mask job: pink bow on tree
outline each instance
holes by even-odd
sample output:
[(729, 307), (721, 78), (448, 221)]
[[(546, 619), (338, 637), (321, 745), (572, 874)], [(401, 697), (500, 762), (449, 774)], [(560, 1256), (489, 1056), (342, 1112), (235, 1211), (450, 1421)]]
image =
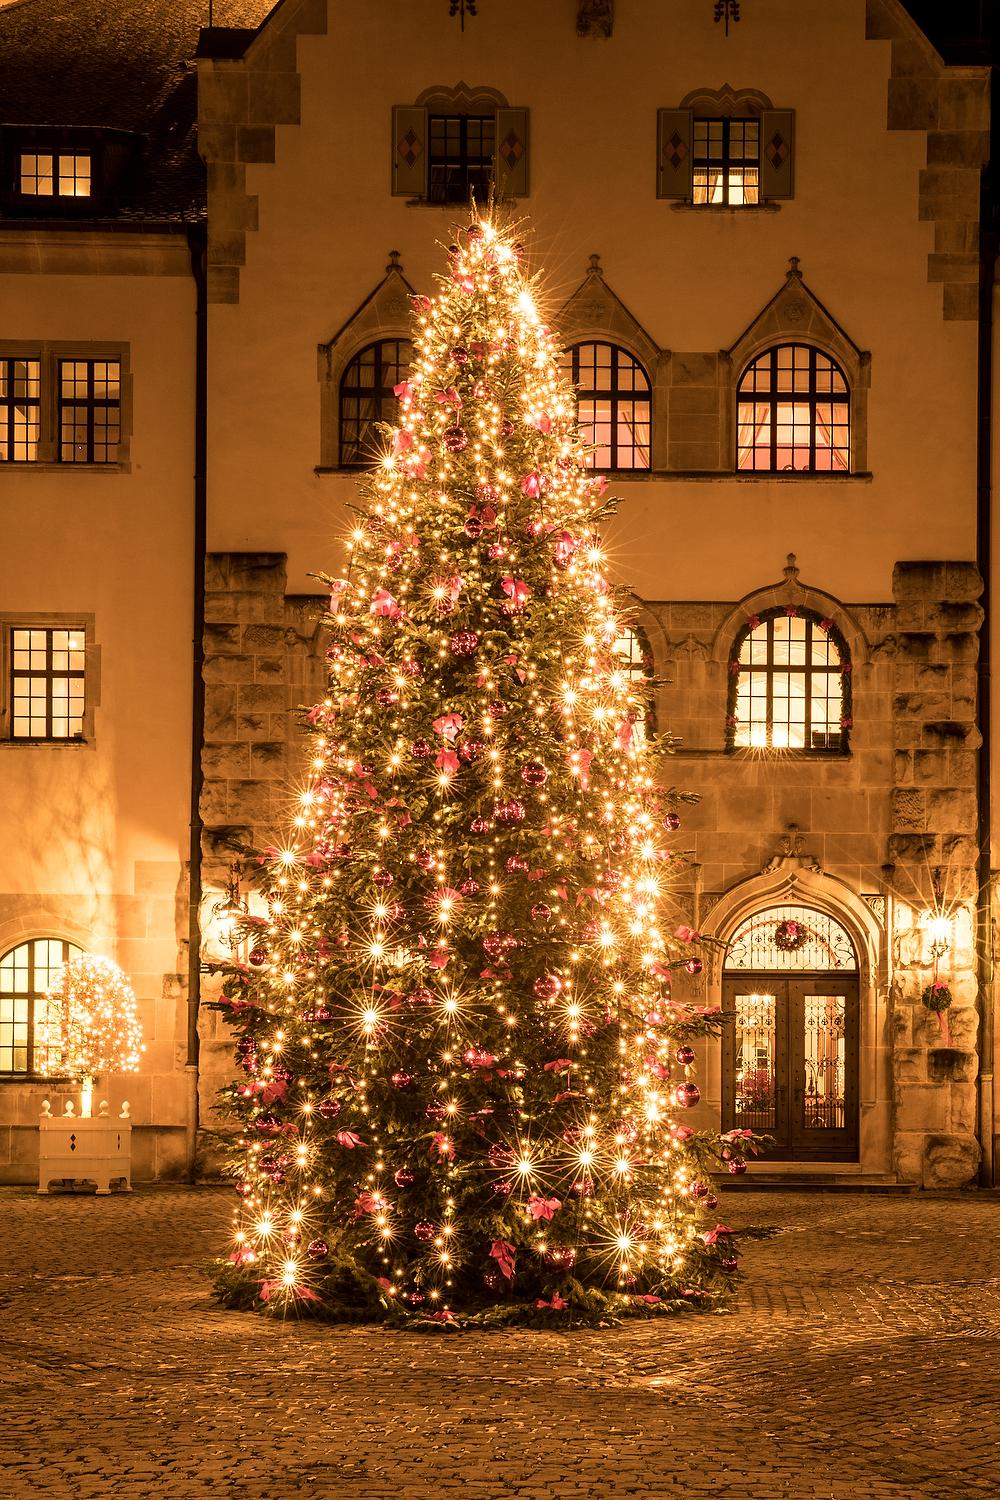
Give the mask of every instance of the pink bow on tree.
[(513, 1281), (516, 1255), (515, 1245), (504, 1240), (496, 1240), (491, 1244), (490, 1257), (496, 1260), (498, 1268), (503, 1276), (509, 1281)]
[(448, 742), (453, 742), (465, 723), (462, 714), (448, 713), (434, 720), (432, 726), (436, 733), (440, 733)]
[(511, 602), (514, 612), (521, 613), (531, 595), (531, 588), (522, 580), (506, 576), (501, 579), (501, 587)]
[(561, 1200), (554, 1198), (543, 1198), (539, 1195), (532, 1195), (528, 1201), (528, 1209), (535, 1220), (551, 1221), (554, 1215), (562, 1206)]

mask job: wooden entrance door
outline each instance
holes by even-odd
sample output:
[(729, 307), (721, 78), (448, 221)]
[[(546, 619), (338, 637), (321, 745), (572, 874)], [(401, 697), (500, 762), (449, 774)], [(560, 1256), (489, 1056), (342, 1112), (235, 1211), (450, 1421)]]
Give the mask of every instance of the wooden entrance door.
[(723, 1006), (730, 1015), (723, 1032), (723, 1129), (749, 1129), (775, 1137), (769, 1156), (777, 1160), (830, 1161), (858, 1160), (858, 1093), (859, 1031), (857, 979), (821, 976), (748, 974), (723, 981)]

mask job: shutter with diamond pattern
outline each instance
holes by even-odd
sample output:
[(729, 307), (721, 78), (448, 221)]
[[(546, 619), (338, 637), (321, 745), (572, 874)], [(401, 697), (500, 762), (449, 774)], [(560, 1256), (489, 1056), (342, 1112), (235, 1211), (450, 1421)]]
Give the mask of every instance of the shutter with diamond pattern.
[(392, 193), (413, 198), (426, 197), (428, 151), (427, 110), (421, 107), (409, 106), (395, 106), (392, 113), (393, 146)]
[(661, 198), (691, 200), (692, 194), (692, 110), (660, 109), (657, 113), (657, 196)]
[(497, 196), (507, 198), (528, 196), (528, 160), (527, 149), (528, 109), (501, 107), (496, 110), (496, 128), (495, 177)]
[(768, 199), (791, 198), (793, 194), (793, 159), (794, 111), (784, 110), (764, 110), (761, 115), (760, 138), (760, 201)]

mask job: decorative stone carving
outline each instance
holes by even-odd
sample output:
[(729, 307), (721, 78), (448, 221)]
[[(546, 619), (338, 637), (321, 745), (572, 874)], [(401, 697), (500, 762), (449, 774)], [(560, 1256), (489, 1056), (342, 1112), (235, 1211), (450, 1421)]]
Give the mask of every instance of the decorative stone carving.
[(796, 829), (790, 829), (781, 839), (778, 851), (762, 865), (761, 874), (770, 874), (780, 870), (796, 871), (803, 870), (815, 873), (822, 873), (821, 866), (815, 857), (805, 852), (803, 835)]
[(608, 39), (612, 36), (614, 23), (614, 0), (579, 0), (576, 24), (577, 35), (583, 38)]

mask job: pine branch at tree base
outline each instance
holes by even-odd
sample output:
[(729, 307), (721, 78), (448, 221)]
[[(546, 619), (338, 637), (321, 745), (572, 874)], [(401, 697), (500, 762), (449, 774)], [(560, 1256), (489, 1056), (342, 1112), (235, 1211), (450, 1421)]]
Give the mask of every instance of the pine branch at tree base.
[(259, 859), (268, 918), (248, 923), (249, 962), (229, 969), (222, 1004), (236, 1031), (241, 1076), (223, 1095), (241, 1125), (231, 1164), (240, 1200), (231, 1255), (214, 1270), (224, 1303), (278, 1313), (423, 1327), (587, 1324), (716, 1303), (733, 1286), (737, 1259), (731, 1230), (715, 1223), (710, 1170), (741, 1171), (762, 1142), (744, 1130), (713, 1137), (682, 1122), (698, 1099), (692, 1042), (717, 1033), (720, 1014), (673, 997), (672, 973), (702, 967), (677, 897), (685, 860), (664, 838), (678, 830), (685, 794), (659, 785), (659, 762), (671, 743), (645, 734), (645, 692), (620, 652), (625, 621), (597, 525), (611, 509), (575, 426), (575, 406), (512, 234), (483, 217), (457, 236), (437, 298), (416, 297), (415, 353), (381, 460), (368, 477), (346, 577), (330, 580), (328, 695), (306, 714), (311, 752), (288, 843)]

